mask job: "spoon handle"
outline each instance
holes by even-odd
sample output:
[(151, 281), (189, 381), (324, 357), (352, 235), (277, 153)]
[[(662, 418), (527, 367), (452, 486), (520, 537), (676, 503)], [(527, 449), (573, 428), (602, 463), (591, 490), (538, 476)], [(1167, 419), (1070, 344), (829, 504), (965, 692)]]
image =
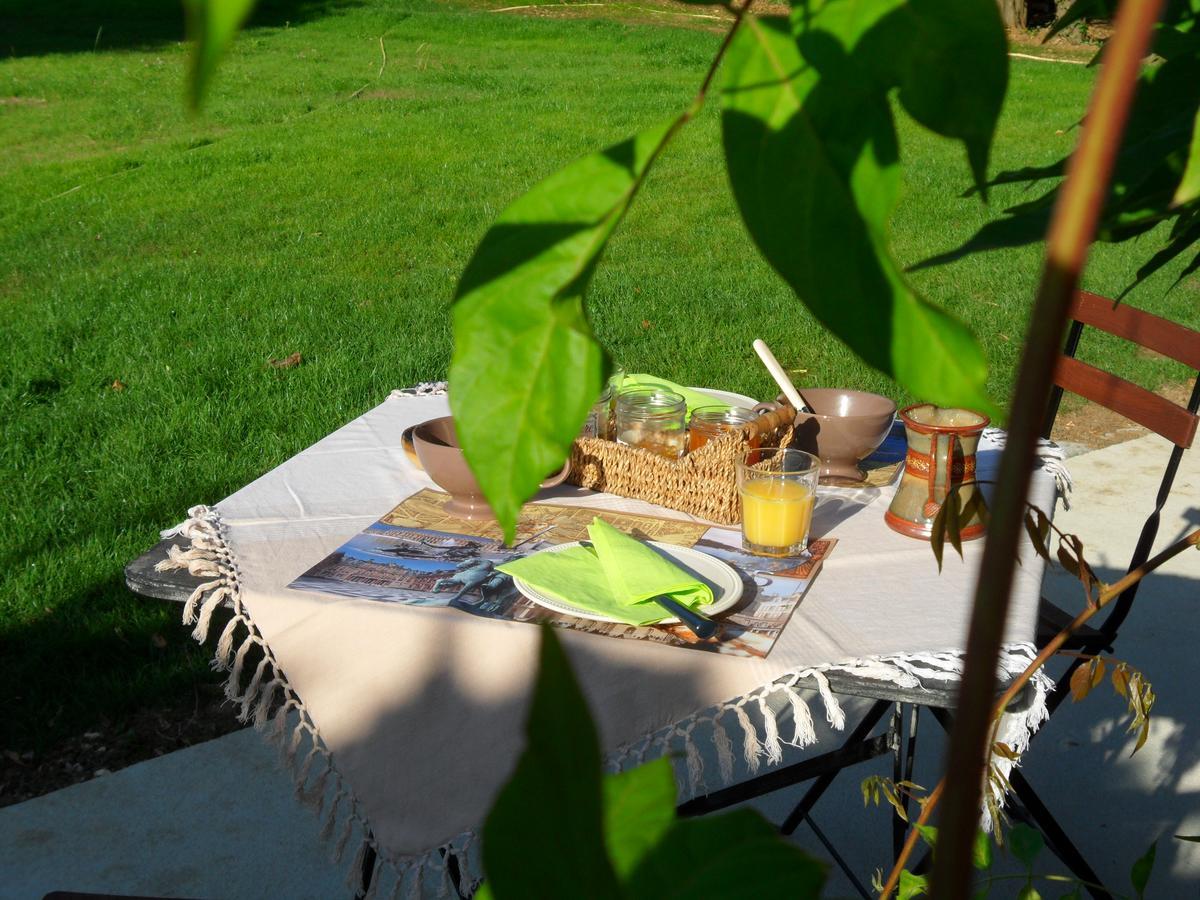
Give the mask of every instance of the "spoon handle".
[(766, 343), (760, 339), (756, 339), (753, 343), (753, 347), (761, 360), (792, 405), (802, 413), (814, 413), (814, 409), (805, 399), (788, 376)]
[(692, 610), (665, 594), (652, 598), (653, 601), (680, 619), (682, 623), (698, 637), (702, 639), (707, 639), (715, 635), (719, 629), (719, 623), (714, 620)]

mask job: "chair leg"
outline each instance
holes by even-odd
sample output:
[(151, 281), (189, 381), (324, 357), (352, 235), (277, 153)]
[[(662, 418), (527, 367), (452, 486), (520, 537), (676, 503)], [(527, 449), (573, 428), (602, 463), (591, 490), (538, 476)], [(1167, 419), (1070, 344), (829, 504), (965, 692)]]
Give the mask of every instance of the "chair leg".
[[(902, 717), (904, 704), (896, 703), (896, 730), (897, 740), (894, 758), (894, 780), (897, 784), (902, 780), (912, 783), (915, 760), (919, 707), (912, 703), (911, 708), (907, 736), (904, 735)], [(904, 817), (893, 813), (893, 863), (898, 860), (907, 834), (909, 818), (909, 799), (907, 794), (901, 793), (901, 801), (904, 811)]]
[(887, 735), (866, 738), (887, 710), (888, 702), (878, 700), (867, 713), (841, 747), (819, 756), (692, 799), (678, 806), (677, 813), (682, 817), (701, 815), (721, 810), (733, 805), (820, 777), (832, 780), (829, 773), (888, 753)]
[[(1014, 794), (1036, 827), (1042, 832), (1050, 849), (1076, 877), (1094, 887), (1086, 887), (1090, 894), (1099, 900), (1111, 900), (1111, 896), (1103, 886), (1099, 878), (1035, 792), (1018, 767), (1014, 767), (1010, 772), (1009, 779)], [(936, 719), (948, 733), (952, 729), (953, 717), (948, 711), (934, 708), (933, 712)]]
[(805, 818), (810, 828), (861, 897), (865, 900), (871, 900), (872, 896), (855, 874), (844, 859), (838, 852), (833, 844), (810, 816), (806, 814)]
[[(785, 835), (791, 835), (808, 814), (822, 795), (831, 785), (837, 776), (845, 766), (840, 766), (833, 771), (828, 772), (815, 779), (812, 785), (801, 800), (785, 820), (779, 831)], [(888, 705), (887, 701), (877, 701), (852, 734), (843, 745), (842, 752), (855, 743), (861, 743), (866, 734), (870, 731), (886, 711)], [(871, 757), (854, 758), (852, 762), (859, 762)], [(889, 727), (888, 740), (894, 739)]]
[[(904, 779), (906, 756), (906, 747), (904, 737), (903, 704), (896, 702), (890, 727), (895, 737), (893, 748), (893, 783), (897, 784)], [(898, 858), (903, 846), (907, 824), (905, 820), (893, 810), (891, 815), (893, 862)], [(908, 805), (902, 800), (902, 805)]]
[(1046, 839), (1052, 851), (1078, 879), (1084, 882), (1089, 893), (1098, 900), (1111, 900), (1111, 896), (1104, 887), (1099, 877), (1089, 865), (1019, 770), (1015, 767), (1008, 776), (1015, 795)]

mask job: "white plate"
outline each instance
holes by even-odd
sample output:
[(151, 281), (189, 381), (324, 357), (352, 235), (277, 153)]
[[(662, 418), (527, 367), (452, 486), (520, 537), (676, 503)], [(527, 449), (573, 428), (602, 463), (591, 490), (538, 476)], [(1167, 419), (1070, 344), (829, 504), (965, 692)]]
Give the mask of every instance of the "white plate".
[[(675, 563), (712, 588), (714, 602), (700, 608), (700, 612), (711, 617), (727, 611), (737, 604), (743, 592), (742, 578), (734, 569), (724, 562), (692, 548), (657, 542), (645, 542), (661, 551)], [(530, 600), (550, 610), (583, 619), (604, 622), (621, 622), (616, 619), (579, 607), (562, 600), (546, 596), (515, 575), (512, 579), (518, 591)], [(579, 546), (583, 542), (570, 542), (544, 549), (537, 553), (553, 553)], [(654, 624), (674, 624), (680, 621), (675, 617), (667, 617)]]
[(720, 401), (726, 402), (735, 407), (751, 408), (759, 402), (750, 397), (732, 392), (701, 387), (690, 387), (689, 390), (697, 391), (711, 396)]

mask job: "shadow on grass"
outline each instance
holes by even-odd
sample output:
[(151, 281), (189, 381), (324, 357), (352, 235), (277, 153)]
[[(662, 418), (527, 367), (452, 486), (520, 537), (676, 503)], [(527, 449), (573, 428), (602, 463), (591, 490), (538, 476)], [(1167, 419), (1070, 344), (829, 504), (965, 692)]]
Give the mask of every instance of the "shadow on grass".
[(4, 742), (0, 749), (39, 752), (57, 740), (77, 733), (104, 719), (116, 719), (146, 707), (176, 703), (180, 697), (190, 698), (198, 685), (220, 683), (221, 675), (210, 671), (211, 651), (195, 644), (180, 620), (179, 604), (132, 596), (119, 572), (56, 601), (40, 618), (0, 631), (0, 721), (4, 721)]
[[(66, 0), (49, 4), (42, 0), (0, 0), (0, 56), (21, 57), (118, 49), (140, 49), (185, 40), (185, 20), (182, 0)], [(247, 28), (295, 25), (330, 14), (336, 10), (360, 5), (363, 0), (259, 0)]]

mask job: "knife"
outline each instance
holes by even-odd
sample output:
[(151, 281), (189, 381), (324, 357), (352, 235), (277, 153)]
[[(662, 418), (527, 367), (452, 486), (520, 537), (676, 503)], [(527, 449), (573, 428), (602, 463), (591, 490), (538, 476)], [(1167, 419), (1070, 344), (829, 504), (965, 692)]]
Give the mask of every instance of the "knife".
[(667, 595), (660, 595), (650, 599), (675, 616), (691, 631), (699, 638), (706, 639), (713, 637), (720, 630), (719, 622), (692, 610)]

